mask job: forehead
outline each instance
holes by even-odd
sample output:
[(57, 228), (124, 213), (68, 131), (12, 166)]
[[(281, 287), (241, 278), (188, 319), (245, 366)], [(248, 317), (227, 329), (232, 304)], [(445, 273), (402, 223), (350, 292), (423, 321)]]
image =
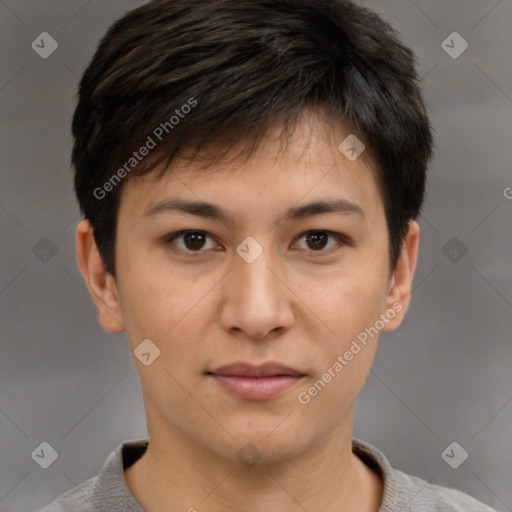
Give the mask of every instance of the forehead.
[(127, 182), (121, 195), (120, 214), (127, 214), (131, 217), (141, 217), (167, 199), (223, 204), (227, 208), (232, 206), (234, 215), (241, 220), (245, 211), (256, 213), (261, 209), (281, 208), (284, 203), (288, 206), (308, 203), (328, 198), (339, 199), (347, 205), (357, 205), (371, 216), (383, 213), (383, 207), (372, 162), (364, 152), (356, 160), (347, 158), (346, 145), (341, 143), (353, 136), (341, 123), (331, 123), (318, 116), (309, 116), (298, 123), (294, 131), (284, 144), (279, 127), (271, 128), (248, 158), (240, 156), (245, 144), (235, 145), (217, 161), (214, 153), (212, 164), (205, 166), (212, 153), (202, 158), (192, 160), (185, 155), (175, 160), (159, 179), (156, 178), (163, 169), (157, 167), (147, 175), (139, 177), (131, 177)]

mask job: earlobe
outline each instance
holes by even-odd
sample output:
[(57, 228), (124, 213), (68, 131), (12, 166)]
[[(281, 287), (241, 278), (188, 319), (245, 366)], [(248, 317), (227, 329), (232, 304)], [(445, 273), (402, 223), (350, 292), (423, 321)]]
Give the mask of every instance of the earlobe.
[(417, 222), (413, 220), (409, 222), (407, 235), (403, 243), (402, 250), (390, 280), (390, 286), (386, 298), (384, 313), (393, 311), (393, 316), (382, 330), (384, 332), (390, 332), (396, 329), (402, 321), (409, 307), (412, 283), (417, 262), (420, 234), (420, 228)]
[(93, 229), (88, 220), (83, 220), (77, 225), (76, 236), (76, 241), (77, 263), (86, 283), (94, 303), (98, 312), (98, 317), (100, 324), (105, 331), (114, 334), (123, 332), (125, 329), (122, 322), (122, 317), (118, 297), (118, 293), (115, 280), (111, 275), (106, 272), (106, 268), (102, 258), (98, 250), (93, 234)]

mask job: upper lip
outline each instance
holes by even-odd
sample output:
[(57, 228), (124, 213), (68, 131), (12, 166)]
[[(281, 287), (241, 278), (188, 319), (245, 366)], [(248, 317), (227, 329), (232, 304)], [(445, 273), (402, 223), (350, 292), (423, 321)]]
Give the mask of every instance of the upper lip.
[(276, 362), (269, 362), (258, 366), (242, 362), (238, 362), (217, 368), (208, 373), (217, 375), (230, 376), (262, 377), (282, 375), (295, 376), (305, 375), (299, 371)]

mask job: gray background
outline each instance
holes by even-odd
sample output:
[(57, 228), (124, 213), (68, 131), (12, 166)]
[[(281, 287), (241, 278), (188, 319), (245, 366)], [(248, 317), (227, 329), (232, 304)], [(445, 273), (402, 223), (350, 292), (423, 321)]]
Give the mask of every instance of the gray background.
[[(512, 290), (511, 239), (512, 201), (506, 198), (507, 187), (512, 187), (512, 138), (511, 134), (512, 94), (512, 2), (508, 0), (373, 0), (364, 2), (389, 20), (418, 54), (420, 71), (426, 82), (425, 94), (437, 139), (436, 157), (431, 167), (427, 202), (421, 219), (422, 241), (410, 312), (396, 333), (382, 336), (375, 366), (359, 400), (354, 435), (378, 446), (396, 467), (434, 483), (459, 488), (501, 511), (512, 510), (512, 351), (510, 342)], [(95, 309), (76, 265), (74, 230), (79, 219), (69, 170), (70, 124), (78, 78), (92, 55), (96, 43), (111, 22), (141, 1), (0, 0), (0, 219), (2, 232), (0, 282), (1, 332), (0, 461), (0, 511), (25, 512), (39, 508), (63, 492), (99, 472), (108, 454), (122, 441), (147, 435), (139, 384), (125, 335), (107, 335), (98, 325)], [(48, 469), (41, 469), (30, 456), (42, 441), (49, 442), (60, 455)], [(454, 440), (470, 454), (458, 470), (449, 467), (440, 454)], [(30, 45), (45, 30), (60, 44), (50, 58), (42, 59)], [(455, 30), (470, 44), (467, 50), (455, 60), (440, 45)]]

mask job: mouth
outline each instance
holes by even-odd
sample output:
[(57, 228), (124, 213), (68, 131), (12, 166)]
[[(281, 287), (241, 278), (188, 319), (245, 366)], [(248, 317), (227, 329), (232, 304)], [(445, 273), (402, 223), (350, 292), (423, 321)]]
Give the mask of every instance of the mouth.
[(220, 367), (210, 372), (206, 372), (206, 375), (212, 379), (226, 391), (232, 395), (245, 400), (267, 400), (278, 397), (298, 384), (305, 376), (302, 372), (278, 363), (272, 362), (257, 366), (246, 363), (236, 363)]

